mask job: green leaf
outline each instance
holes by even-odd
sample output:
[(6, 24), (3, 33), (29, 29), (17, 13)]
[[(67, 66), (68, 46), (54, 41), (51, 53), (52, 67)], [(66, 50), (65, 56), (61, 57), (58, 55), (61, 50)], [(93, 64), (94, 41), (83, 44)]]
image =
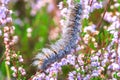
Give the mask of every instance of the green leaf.
[(83, 28), (87, 26), (88, 26), (88, 21), (89, 23), (88, 19), (84, 18), (86, 19), (83, 19), (82, 24)]

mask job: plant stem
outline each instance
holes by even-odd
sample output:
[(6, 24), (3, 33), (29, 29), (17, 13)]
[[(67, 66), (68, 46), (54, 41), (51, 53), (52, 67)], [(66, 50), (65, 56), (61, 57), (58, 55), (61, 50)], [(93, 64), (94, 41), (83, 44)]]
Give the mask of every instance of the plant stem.
[(7, 64), (5, 62), (5, 66), (7, 75), (7, 80), (11, 80), (10, 75), (9, 68)]
[(110, 1), (112, 0), (108, 0), (108, 2), (103, 13), (103, 15), (99, 22), (98, 21), (97, 28), (100, 28), (102, 21), (106, 13), (107, 9), (108, 9), (111, 2)]

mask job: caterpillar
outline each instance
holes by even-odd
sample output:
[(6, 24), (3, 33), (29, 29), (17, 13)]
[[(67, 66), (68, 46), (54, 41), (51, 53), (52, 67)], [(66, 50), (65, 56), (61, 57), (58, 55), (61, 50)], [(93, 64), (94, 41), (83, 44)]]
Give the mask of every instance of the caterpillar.
[(33, 64), (35, 66), (37, 66), (40, 71), (43, 71), (48, 68), (48, 66), (55, 62), (60, 60), (67, 55), (71, 53), (72, 50), (76, 48), (78, 37), (79, 39), (79, 33), (80, 31), (79, 26), (80, 28), (80, 23), (82, 11), (82, 7), (80, 3), (75, 3), (73, 7), (70, 7), (68, 8), (69, 12), (67, 15), (68, 16), (67, 23), (66, 27), (61, 35), (61, 38), (53, 44), (49, 46), (51, 47), (49, 48), (43, 48), (41, 53), (39, 53), (35, 56)]

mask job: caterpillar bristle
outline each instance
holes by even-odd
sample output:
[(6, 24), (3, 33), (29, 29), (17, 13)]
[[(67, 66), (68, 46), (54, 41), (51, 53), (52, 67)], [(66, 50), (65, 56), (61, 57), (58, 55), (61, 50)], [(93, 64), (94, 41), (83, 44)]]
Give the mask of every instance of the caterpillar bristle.
[(42, 51), (43, 53), (47, 58), (53, 54), (54, 52), (47, 48), (43, 48)]
[(55, 45), (51, 45), (50, 48), (51, 46), (52, 50), (56, 52), (57, 54), (59, 50), (59, 47)]
[(35, 56), (34, 61), (35, 59), (46, 58), (43, 54), (44, 53), (39, 53)]
[(41, 65), (43, 64), (43, 60), (36, 60), (31, 64), (37, 66), (38, 69), (41, 69)]
[(55, 62), (62, 59), (62, 58), (71, 53), (72, 50), (76, 48), (77, 41), (79, 36), (79, 31), (81, 30), (79, 30), (81, 15), (82, 11), (82, 7), (81, 5), (77, 3), (78, 4), (73, 4), (75, 5), (68, 8), (69, 11), (68, 16), (69, 16), (66, 21), (67, 25), (65, 25), (65, 27), (62, 32), (61, 39), (60, 39), (56, 42), (55, 43), (55, 44), (50, 45), (50, 46), (49, 50), (48, 48), (44, 48), (42, 49), (42, 53), (38, 53), (38, 55), (36, 55), (34, 59), (35, 61), (34, 60), (33, 65), (37, 66), (39, 70), (43, 71), (49, 67), (49, 65), (50, 65)]

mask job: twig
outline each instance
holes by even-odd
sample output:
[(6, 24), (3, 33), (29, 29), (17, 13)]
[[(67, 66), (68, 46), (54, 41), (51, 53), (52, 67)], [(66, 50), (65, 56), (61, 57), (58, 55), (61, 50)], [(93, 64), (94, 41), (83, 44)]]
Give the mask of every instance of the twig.
[(108, 0), (108, 2), (106, 6), (102, 17), (98, 23), (97, 26), (97, 28), (100, 28), (100, 26), (104, 17), (107, 10), (110, 4), (110, 1), (112, 0)]

